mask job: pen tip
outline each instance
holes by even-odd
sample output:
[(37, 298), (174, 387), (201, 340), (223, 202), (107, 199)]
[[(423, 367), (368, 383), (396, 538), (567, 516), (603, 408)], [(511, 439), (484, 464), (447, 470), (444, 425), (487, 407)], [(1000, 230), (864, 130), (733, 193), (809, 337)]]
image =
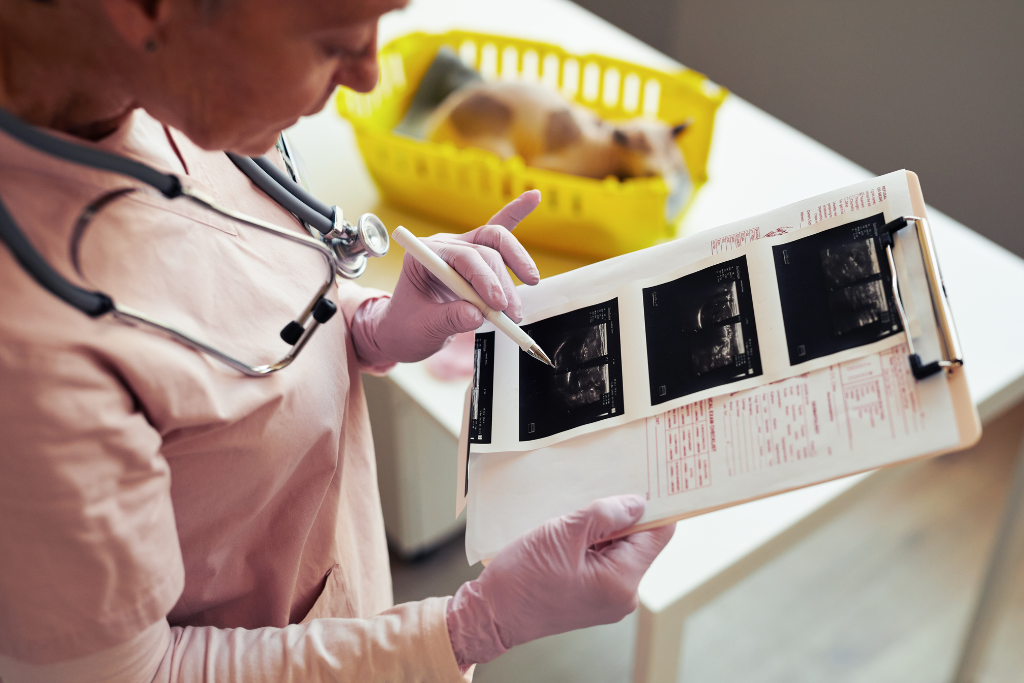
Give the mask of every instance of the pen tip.
[(532, 356), (554, 369), (557, 369), (551, 360), (537, 344), (533, 344), (528, 352)]

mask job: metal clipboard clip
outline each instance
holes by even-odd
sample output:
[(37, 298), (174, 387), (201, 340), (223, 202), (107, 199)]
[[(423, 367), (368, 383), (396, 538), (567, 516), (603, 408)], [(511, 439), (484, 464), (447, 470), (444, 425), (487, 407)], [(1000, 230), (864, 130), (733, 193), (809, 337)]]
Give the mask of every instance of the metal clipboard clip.
[[(885, 249), (892, 278), (892, 289), (899, 316), (907, 337), (911, 370), (915, 378), (919, 380), (930, 376), (944, 369), (963, 366), (962, 351), (948, 302), (929, 225), (927, 219), (914, 216), (905, 216), (887, 223), (879, 233), (880, 242)], [(893, 254), (894, 235), (898, 231), (908, 226), (912, 222), (916, 225), (933, 311), (936, 321), (942, 349), (942, 358), (925, 364), (915, 350), (908, 319), (902, 302)]]

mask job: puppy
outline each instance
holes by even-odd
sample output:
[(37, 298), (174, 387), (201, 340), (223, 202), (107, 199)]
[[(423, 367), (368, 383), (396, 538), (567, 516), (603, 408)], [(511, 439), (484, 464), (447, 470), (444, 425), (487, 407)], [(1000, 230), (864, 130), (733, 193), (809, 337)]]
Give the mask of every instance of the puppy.
[(675, 140), (688, 128), (689, 121), (672, 127), (655, 120), (637, 119), (618, 122), (606, 121), (592, 111), (569, 103), (558, 94), (540, 85), (514, 82), (478, 82), (455, 91), (446, 98), (427, 120), (425, 138), (435, 142), (453, 144), (458, 147), (476, 147), (490, 151), (505, 159), (518, 155), (530, 166), (586, 177), (601, 179), (611, 176), (621, 179), (661, 176), (672, 184), (687, 176), (685, 162)]

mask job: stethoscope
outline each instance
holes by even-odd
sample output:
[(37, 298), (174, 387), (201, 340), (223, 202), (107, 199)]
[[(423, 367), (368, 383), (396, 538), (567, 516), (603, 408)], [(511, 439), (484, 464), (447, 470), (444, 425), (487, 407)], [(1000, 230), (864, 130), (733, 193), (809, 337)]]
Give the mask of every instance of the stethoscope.
[(84, 289), (66, 279), (44, 259), (22, 232), (0, 199), (0, 237), (24, 270), (43, 287), (68, 304), (91, 317), (98, 318), (108, 314), (120, 322), (159, 333), (218, 360), (249, 376), (265, 376), (290, 365), (318, 328), (336, 314), (336, 304), (326, 297), (337, 275), (349, 279), (358, 278), (365, 270), (368, 257), (379, 257), (388, 253), (389, 234), (378, 217), (369, 213), (363, 214), (354, 226), (345, 220), (339, 207), (329, 207), (316, 199), (299, 185), (294, 160), (283, 134), (278, 146), (293, 177), (289, 177), (265, 157), (253, 158), (227, 153), (233, 163), (261, 189), (306, 226), (308, 236), (222, 206), (201, 190), (183, 185), (177, 176), (163, 173), (135, 160), (54, 137), (0, 109), (0, 130), (30, 147), (63, 160), (133, 178), (155, 189), (168, 199), (185, 198), (224, 216), (314, 250), (322, 256), (326, 264), (325, 280), (316, 294), (296, 318), (286, 324), (279, 335), (291, 347), (283, 358), (271, 364), (251, 365), (211, 346), (171, 325), (130, 307), (119, 304), (103, 292)]

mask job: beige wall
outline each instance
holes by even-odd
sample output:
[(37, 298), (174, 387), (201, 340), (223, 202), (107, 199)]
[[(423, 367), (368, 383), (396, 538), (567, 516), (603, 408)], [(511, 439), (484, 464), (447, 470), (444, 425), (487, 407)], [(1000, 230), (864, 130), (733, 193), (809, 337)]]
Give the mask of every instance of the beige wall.
[(576, 0), (581, 4), (691, 67), (705, 73), (743, 97), (877, 174), (906, 167), (919, 173), (928, 202), (1018, 254), (1024, 255), (1024, 124), (1024, 0), (863, 0), (842, 2), (833, 0)]

